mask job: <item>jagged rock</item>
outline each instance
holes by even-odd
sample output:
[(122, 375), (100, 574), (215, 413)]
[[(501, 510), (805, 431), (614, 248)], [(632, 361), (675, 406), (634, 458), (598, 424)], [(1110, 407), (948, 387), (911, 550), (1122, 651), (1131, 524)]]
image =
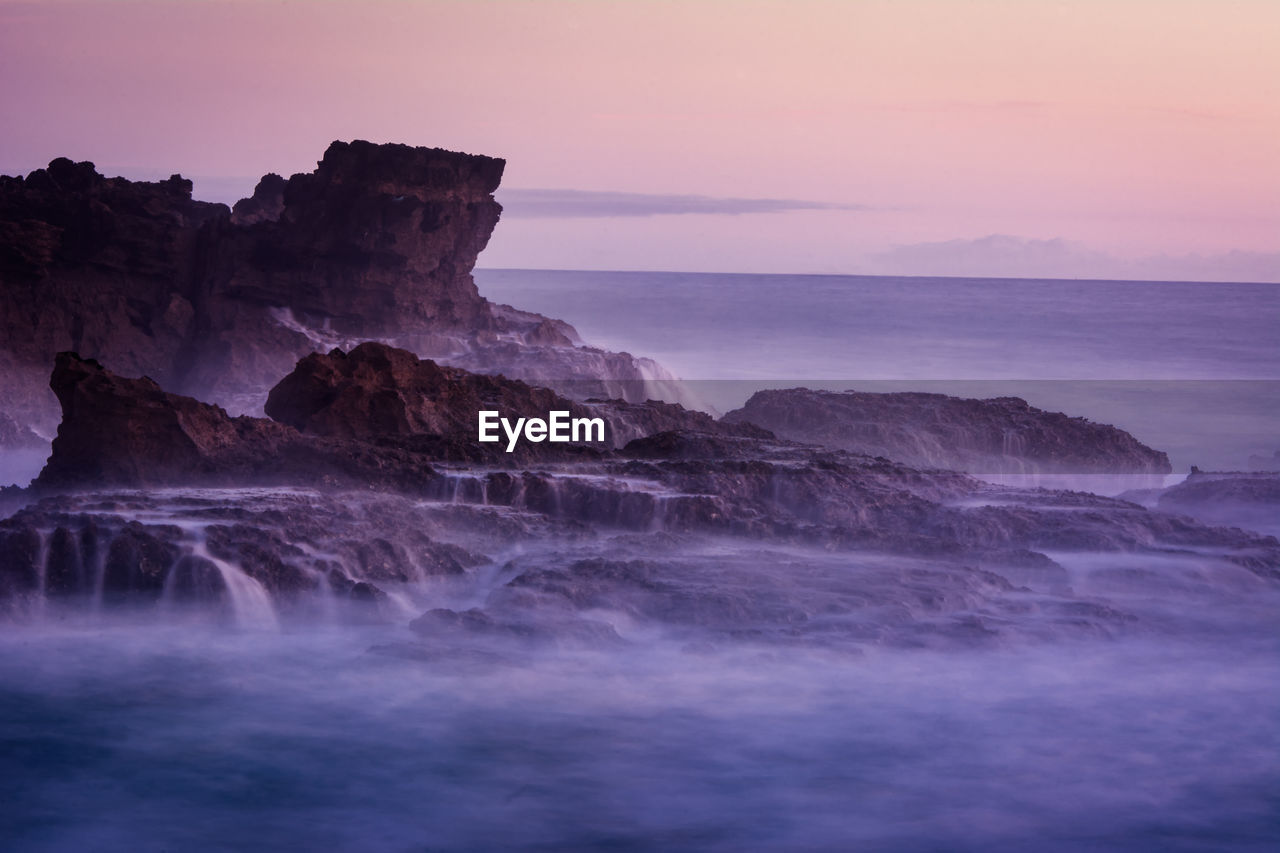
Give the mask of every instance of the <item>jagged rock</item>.
[(1170, 473), (1172, 469), (1166, 454), (1147, 447), (1123, 430), (1060, 413), (1044, 412), (1014, 397), (974, 400), (927, 393), (867, 393), (851, 391), (840, 393), (801, 389), (757, 391), (741, 409), (726, 414), (722, 420), (731, 423), (752, 422), (785, 438), (876, 456), (883, 456), (917, 467), (939, 467), (985, 474), (1028, 473)]
[(477, 435), (477, 414), (483, 409), (500, 411), (505, 417), (546, 417), (551, 410), (569, 411), (573, 417), (591, 417), (591, 411), (550, 391), (501, 377), (473, 374), (457, 368), (442, 367), (404, 350), (377, 343), (364, 343), (347, 353), (337, 349), (325, 355), (313, 354), (300, 361), (295, 369), (271, 390), (265, 409), (271, 418), (316, 435), (369, 440), (380, 436), (439, 435), (464, 432), (474, 441)]
[(251, 197), (239, 200), (232, 208), (231, 222), (236, 225), (252, 225), (261, 222), (277, 222), (285, 209), (284, 194), (287, 184), (286, 178), (274, 173), (269, 173), (260, 179)]
[(519, 455), (506, 455), (506, 440), (489, 447), (477, 443), (479, 410), (496, 411), (513, 422), (518, 418), (546, 418), (551, 411), (567, 411), (571, 418), (601, 418), (605, 421), (604, 442), (595, 442), (596, 449), (607, 449), (660, 430), (680, 430), (695, 434), (768, 437), (769, 433), (749, 425), (723, 425), (709, 415), (674, 404), (650, 400), (643, 403), (595, 399), (579, 403), (549, 390), (500, 376), (473, 373), (422, 359), (408, 351), (369, 341), (346, 353), (340, 350), (308, 356), (270, 391), (265, 410), (270, 417), (311, 434), (368, 441), (392, 438), (452, 437), (449, 442), (412, 442), (412, 446), (440, 458), (476, 461), (492, 457), (505, 462), (562, 457), (563, 445), (521, 443)]

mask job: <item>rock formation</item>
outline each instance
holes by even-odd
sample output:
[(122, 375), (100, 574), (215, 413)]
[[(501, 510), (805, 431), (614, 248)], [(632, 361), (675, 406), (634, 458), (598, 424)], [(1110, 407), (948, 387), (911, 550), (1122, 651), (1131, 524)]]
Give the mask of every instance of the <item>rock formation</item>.
[(113, 375), (94, 360), (85, 360), (72, 353), (60, 353), (50, 382), (64, 413), (48, 464), (35, 483), (43, 491), (105, 486), (150, 487), (173, 485), (252, 485), (283, 482), (305, 485), (396, 488), (413, 492), (427, 489), (435, 474), (426, 458), (408, 451), (306, 435), (286, 425), (262, 418), (229, 416), (221, 407), (165, 391), (149, 378), (129, 379)]
[(340, 350), (307, 356), (270, 391), (265, 409), (270, 418), (316, 435), (369, 440), (379, 437), (395, 436), (464, 434), (474, 442), (477, 431), (477, 413), (482, 409), (497, 410), (511, 417), (545, 417), (552, 410), (570, 411), (574, 417), (589, 417), (590, 409), (547, 390), (497, 376), (475, 374), (417, 358), (413, 353), (378, 343), (364, 343), (347, 353)]
[[(309, 355), (269, 393), (268, 411), (274, 419), (229, 415), (222, 407), (166, 391), (150, 378), (123, 378), (74, 353), (59, 353), (50, 382), (64, 412), (49, 461), (34, 485), (41, 490), (118, 486), (282, 484), (335, 487), (372, 487), (433, 494), (447, 487), (432, 465), (448, 461), (510, 466), (535, 462), (573, 462), (600, 458), (650, 425), (728, 435), (753, 432), (750, 428), (721, 426), (703, 412), (689, 412), (674, 404), (597, 401), (579, 403), (523, 382), (446, 367), (380, 343), (366, 343), (351, 351)], [(592, 444), (520, 443), (515, 451), (477, 441), (477, 410), (493, 406), (509, 417), (546, 417), (551, 410), (567, 410), (575, 417), (601, 417), (605, 422), (605, 441)]]
[(1182, 482), (1164, 489), (1141, 491), (1130, 496), (1135, 500), (1164, 512), (1185, 514), (1210, 523), (1240, 525), (1271, 534), (1280, 534), (1280, 471), (1208, 472), (1193, 468), (1189, 476)]
[[(894, 595), (937, 596), (953, 582), (956, 606), (1026, 588), (1057, 595), (1069, 587), (1067, 576), (1046, 553), (1140, 553), (1172, 560), (1192, 552), (1268, 583), (1280, 580), (1280, 545), (1271, 537), (1201, 524), (1121, 500), (1077, 493), (998, 488), (947, 470), (921, 471), (890, 460), (787, 442), (749, 425), (726, 426), (674, 407), (609, 401), (581, 404), (587, 409), (672, 428), (646, 434), (615, 450), (534, 443), (514, 455), (481, 447), (472, 433), (475, 405), (491, 399), (520, 412), (576, 403), (520, 382), (443, 367), (381, 344), (367, 344), (350, 353), (308, 356), (271, 394), (270, 411), (300, 427), (261, 418), (231, 417), (219, 407), (165, 392), (149, 379), (124, 379), (70, 353), (60, 354), (51, 383), (65, 412), (50, 460), (23, 509), (0, 526), (0, 596), (16, 601), (42, 600), (59, 589), (81, 598), (110, 590), (151, 601), (240, 595), (241, 613), (247, 605), (245, 582), (267, 599), (322, 589), (380, 602), (387, 586), (484, 563), (523, 539), (559, 548), (607, 537), (645, 536), (643, 550), (663, 549), (664, 536), (735, 542), (748, 552), (761, 547), (896, 555), (943, 573), (933, 591), (910, 593), (910, 575), (878, 574), (886, 602)], [(591, 559), (572, 547), (573, 561), (525, 565), (485, 616), (437, 614), (418, 628), (518, 634), (529, 621), (521, 607), (589, 610), (607, 600), (634, 602), (638, 615), (721, 625), (728, 631), (732, 614), (769, 611), (768, 595), (741, 588), (742, 576), (728, 584), (743, 600), (726, 602), (715, 584), (703, 588), (683, 577), (701, 558), (691, 551), (654, 565)], [(557, 622), (567, 637), (596, 631), (576, 615)], [(181, 487), (165, 496), (109, 491), (156, 486)], [(715, 544), (708, 559), (724, 568)]]
[(1093, 423), (1084, 418), (1042, 411), (1013, 396), (980, 401), (927, 393), (867, 393), (851, 391), (840, 393), (799, 389), (758, 391), (740, 408), (723, 416), (727, 423), (751, 422), (786, 438), (876, 456), (884, 456), (914, 467), (939, 467), (981, 474), (1037, 473), (1054, 474), (1115, 473), (1168, 474), (1172, 469), (1166, 454), (1147, 447), (1126, 432), (1109, 425)]
[[(0, 178), (0, 412), (0, 441), (15, 447), (57, 427), (51, 458), (32, 488), (0, 490), (0, 610), (24, 616), (69, 602), (129, 602), (149, 610), (192, 604), (251, 624), (352, 605), (355, 618), (397, 619), (412, 628), (403, 644), (380, 651), (429, 658), (455, 646), (504, 655), (512, 638), (535, 647), (622, 644), (626, 620), (690, 636), (809, 643), (983, 643), (1009, 636), (1111, 635), (1137, 618), (1094, 594), (1141, 584), (1196, 591), (1216, 576), (1231, 596), (1280, 583), (1280, 542), (1269, 536), (1091, 494), (998, 487), (938, 466), (978, 471), (1167, 472), (1169, 460), (1118, 429), (1034, 409), (1019, 399), (962, 400), (940, 396), (763, 392), (724, 419), (646, 398), (660, 371), (652, 362), (582, 346), (571, 326), (483, 299), (470, 273), (501, 212), (493, 198), (503, 161), (430, 149), (334, 142), (312, 174), (267, 177), (233, 209), (194, 201), (182, 177), (146, 184), (100, 176), (91, 164), (58, 160), (24, 178)], [(605, 442), (520, 444), (515, 452), (475, 440), (481, 407), (512, 417), (545, 417), (553, 409), (606, 420)], [(1150, 501), (1164, 511), (1235, 498), (1271, 507), (1274, 483), (1192, 480)], [(483, 593), (425, 602), (423, 593), (463, 579)]]
[(266, 391), (306, 353), (376, 339), (395, 342), (425, 356), (466, 361), (466, 367), (546, 379), (639, 382), (662, 372), (649, 361), (582, 347), (571, 326), (489, 302), (478, 293), (470, 272), (499, 218), (501, 207), (493, 198), (505, 164), (499, 159), (426, 148), (333, 142), (312, 173), (264, 177), (253, 194), (234, 208), (192, 200), (192, 183), (179, 176), (153, 183), (103, 177), (91, 163), (58, 159), (24, 178), (0, 177), (0, 409), (21, 424), (52, 433), (58, 413), (44, 386), (55, 353), (70, 350), (100, 360), (127, 375), (147, 375), (167, 389), (217, 402), (236, 412), (260, 412)]

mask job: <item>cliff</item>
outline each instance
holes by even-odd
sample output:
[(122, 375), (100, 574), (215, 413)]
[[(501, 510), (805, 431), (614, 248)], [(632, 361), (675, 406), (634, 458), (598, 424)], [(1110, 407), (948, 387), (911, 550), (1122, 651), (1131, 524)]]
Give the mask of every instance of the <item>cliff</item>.
[(234, 412), (259, 412), (267, 390), (305, 354), (370, 339), (388, 341), (433, 358), (464, 360), (469, 369), (548, 379), (640, 380), (659, 371), (642, 360), (583, 347), (568, 324), (487, 302), (478, 292), (470, 272), (499, 219), (501, 207), (493, 198), (504, 168), (504, 160), (435, 149), (357, 141), (332, 143), (313, 172), (285, 178), (270, 173), (234, 208), (192, 200), (192, 183), (179, 176), (153, 183), (103, 177), (91, 163), (58, 159), (25, 177), (0, 177), (0, 370), (0, 408), (19, 423), (50, 434), (57, 423), (57, 408), (45, 386), (55, 353), (69, 350), (110, 364), (124, 374), (149, 376), (166, 389), (220, 403)]

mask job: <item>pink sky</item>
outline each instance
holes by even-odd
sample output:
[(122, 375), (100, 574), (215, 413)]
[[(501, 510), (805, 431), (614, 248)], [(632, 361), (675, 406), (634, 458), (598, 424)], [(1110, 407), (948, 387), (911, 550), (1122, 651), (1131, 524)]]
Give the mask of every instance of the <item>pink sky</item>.
[(197, 195), (225, 197), (265, 172), (308, 171), (332, 138), (397, 141), (497, 155), (509, 160), (504, 186), (823, 202), (862, 209), (565, 219), (517, 217), (514, 201), (481, 263), (502, 266), (857, 272), (894, 264), (911, 273), (912, 245), (1011, 235), (1029, 242), (1065, 240), (1085, 257), (1280, 252), (1280, 5), (1272, 0), (1114, 0), (966, 2), (445, 2), (0, 2), (1, 173), (25, 173), (58, 155), (93, 160), (104, 171), (143, 178), (178, 171), (197, 178)]

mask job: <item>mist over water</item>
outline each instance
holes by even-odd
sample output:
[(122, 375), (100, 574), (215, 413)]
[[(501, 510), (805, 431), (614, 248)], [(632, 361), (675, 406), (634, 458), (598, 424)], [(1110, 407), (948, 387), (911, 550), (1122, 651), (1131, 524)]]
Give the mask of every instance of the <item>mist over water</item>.
[[(664, 533), (536, 531), (504, 541), (502, 524), (545, 524), (537, 516), (444, 500), (420, 503), (423, 527), (450, 529), (449, 542), (489, 550), (492, 560), (464, 575), (385, 585), (389, 601), (377, 612), (322, 591), (267, 605), (232, 595), (223, 610), (188, 605), (166, 593), (158, 605), (109, 607), (96, 600), (56, 603), (5, 624), (0, 647), (0, 835), (22, 850), (251, 849), (420, 850), (545, 849), (1268, 850), (1279, 837), (1280, 751), (1280, 589), (1242, 566), (1208, 553), (1051, 552), (1055, 564), (988, 571), (928, 559)], [(201, 490), (200, 502), (160, 492), (131, 519), (182, 526), (216, 506), (304, 499), (292, 490)], [(584, 558), (645, 569), (639, 576), (582, 575), (577, 613), (513, 581), (549, 568), (571, 572)], [(496, 630), (406, 628), (413, 616), (438, 607), (494, 613)], [(102, 496), (86, 505), (118, 509), (130, 505), (120, 496)]]
[[(660, 512), (642, 528), (617, 529), (560, 514), (556, 481), (596, 479), (619, 491), (648, 489), (655, 506), (682, 496), (579, 469), (552, 470), (550, 509), (490, 504), (483, 472), (459, 466), (425, 499), (287, 489), (193, 489), (69, 497), (59, 510), (163, 527), (223, 580), (223, 597), (192, 605), (172, 577), (154, 604), (109, 606), (100, 577), (87, 596), (5, 616), (0, 636), (0, 845), (22, 850), (698, 850), (1271, 851), (1280, 840), (1280, 588), (1241, 551), (1143, 540), (1110, 552), (1072, 539), (1038, 559), (979, 564), (963, 555), (890, 553), (668, 529)], [(727, 409), (758, 389), (865, 376), (861, 390), (927, 390), (982, 397), (1007, 393), (1129, 429), (1182, 464), (1213, 465), (1276, 449), (1276, 290), (1267, 286), (1059, 283), (902, 282), (838, 278), (478, 272), (482, 294), (575, 322), (589, 341), (657, 357)], [(254, 524), (314, 550), (348, 535), (335, 529), (394, 511), (390, 521), (481, 557), (455, 574), (432, 576), (413, 565), (402, 580), (377, 579), (385, 599), (352, 601), (321, 579), (313, 590), (277, 596), (207, 547), (211, 525)], [(1065, 498), (1023, 505), (1019, 511), (1103, 518), (1111, 505)], [(1274, 534), (1274, 520), (1222, 505), (1213, 521)], [(954, 504), (980, 510), (1028, 496), (990, 492)], [(1078, 479), (1064, 484), (1115, 493), (1107, 483)]]
[(704, 642), (613, 617), (624, 643), (606, 648), (553, 648), (512, 640), (416, 645), (403, 626), (293, 625), (273, 633), (170, 619), (107, 617), (89, 624), (53, 621), (8, 629), (0, 639), (0, 781), (5, 803), (0, 832), (30, 850), (234, 849), (455, 850), (494, 849), (962, 849), (1265, 850), (1277, 839), (1276, 796), (1280, 788), (1280, 642), (1264, 624), (1278, 614), (1274, 595), (1261, 602), (1203, 580), (1198, 589), (1120, 596), (1121, 607), (1143, 601), (1140, 626), (1119, 624), (1109, 636), (1064, 635), (1050, 641), (902, 648), (865, 645), (860, 651), (744, 640)]

